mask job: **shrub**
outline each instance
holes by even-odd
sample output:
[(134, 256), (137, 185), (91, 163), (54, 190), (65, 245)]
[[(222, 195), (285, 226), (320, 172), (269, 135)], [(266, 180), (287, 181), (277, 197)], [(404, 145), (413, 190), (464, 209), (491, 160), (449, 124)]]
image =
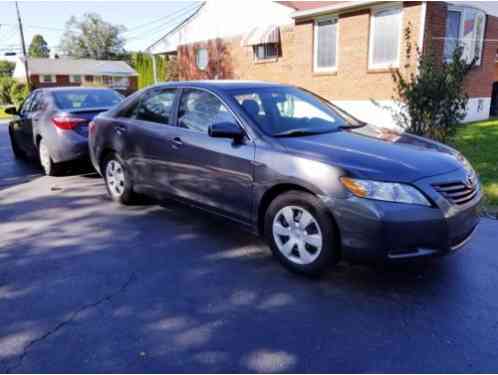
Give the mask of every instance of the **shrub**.
[(15, 106), (19, 108), (19, 107), (23, 102), (29, 94), (29, 90), (27, 85), (23, 83), (14, 83), (11, 88), (10, 93), (11, 101)]
[(10, 92), (12, 87), (15, 83), (15, 82), (12, 78), (8, 77), (0, 77), (0, 105), (5, 105), (12, 104), (12, 102)]
[[(405, 77), (397, 70), (392, 70), (392, 76), (396, 86), (394, 100), (402, 103), (395, 117), (396, 121), (401, 127), (410, 132), (444, 142), (455, 133), (455, 126), (465, 118), (468, 97), (464, 88), (464, 79), (475, 64), (475, 60), (469, 63), (462, 58), (463, 48), (457, 48), (449, 62), (440, 61), (441, 57), (436, 55), (430, 46), (422, 54), (417, 48), (418, 62), (419, 60), (418, 72)], [(407, 43), (407, 57), (411, 52), (411, 46), (409, 40), (409, 28), (405, 32), (405, 39)]]

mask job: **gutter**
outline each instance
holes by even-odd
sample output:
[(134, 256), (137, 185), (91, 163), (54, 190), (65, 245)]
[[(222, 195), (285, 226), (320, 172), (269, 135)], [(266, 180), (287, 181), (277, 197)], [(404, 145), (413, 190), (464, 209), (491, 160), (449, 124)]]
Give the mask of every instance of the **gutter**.
[(349, 11), (354, 9), (383, 3), (383, 2), (367, 0), (361, 1), (350, 1), (342, 3), (329, 5), (311, 9), (299, 11), (292, 13), (291, 16), (294, 19), (299, 19), (303, 18), (319, 16), (325, 14), (337, 12)]

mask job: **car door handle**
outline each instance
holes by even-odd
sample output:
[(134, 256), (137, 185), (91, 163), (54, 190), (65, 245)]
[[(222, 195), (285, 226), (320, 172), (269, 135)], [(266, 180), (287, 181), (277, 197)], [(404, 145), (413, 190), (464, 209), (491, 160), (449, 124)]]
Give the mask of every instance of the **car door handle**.
[(180, 147), (184, 144), (180, 137), (174, 137), (172, 141), (172, 146), (174, 149), (178, 149)]

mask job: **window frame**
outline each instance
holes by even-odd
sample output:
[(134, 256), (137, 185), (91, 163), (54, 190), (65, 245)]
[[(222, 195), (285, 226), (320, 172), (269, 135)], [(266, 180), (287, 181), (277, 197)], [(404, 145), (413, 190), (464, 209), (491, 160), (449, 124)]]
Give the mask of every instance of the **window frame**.
[[(339, 22), (339, 15), (327, 15), (315, 18), (313, 25), (313, 71), (316, 73), (333, 73), (337, 72), (339, 64), (339, 48), (340, 50), (339, 41), (339, 35), (340, 31)], [(318, 31), (319, 23), (324, 21), (331, 21), (336, 23), (336, 50), (335, 52), (336, 56), (335, 62), (335, 66), (327, 67), (318, 67)]]
[[(39, 75), (40, 81), (40, 83), (56, 83), (56, 76), (52, 74), (41, 74)], [(47, 77), (49, 76), (51, 77), (50, 81), (45, 80), (46, 76)]]
[[(278, 43), (260, 43), (262, 44), (257, 44), (252, 46), (253, 48), (253, 53), (254, 61), (257, 62), (269, 62), (278, 60), (280, 56), (280, 44)], [(268, 56), (266, 55), (267, 49), (265, 49), (269, 46), (274, 46), (276, 54), (273, 56)], [(257, 54), (257, 50), (261, 45), (264, 49), (265, 53), (263, 58), (259, 58)]]
[[(206, 71), (208, 69), (209, 65), (209, 52), (208, 48), (204, 47), (197, 47), (195, 51), (195, 64), (197, 69), (202, 71)], [(200, 51), (205, 51), (206, 53), (206, 64), (203, 68), (199, 66), (199, 55)]]
[[(153, 87), (146, 91), (139, 97), (132, 101), (127, 105), (119, 112), (118, 117), (130, 120), (133, 120), (142, 122), (156, 126), (166, 126), (177, 127), (176, 119), (177, 121), (178, 105), (180, 93), (179, 88), (175, 87), (165, 87), (161, 88)], [(145, 120), (137, 118), (138, 110), (143, 105), (144, 100), (155, 94), (159, 95), (166, 91), (174, 91), (175, 96), (172, 105), (168, 123), (163, 123), (152, 121)], [(129, 117), (123, 114), (126, 112), (126, 114), (130, 113)]]
[[(388, 5), (373, 7), (370, 10), (370, 18), (369, 34), (368, 57), (368, 70), (391, 69), (396, 69), (400, 67), (401, 63), (402, 36), (403, 34), (403, 4), (396, 4), (394, 5)], [(377, 63), (377, 64), (373, 62), (375, 34), (375, 18), (379, 13), (387, 11), (394, 11), (398, 12), (398, 48), (396, 61), (393, 63)]]
[[(487, 16), (486, 12), (478, 8), (466, 5), (448, 5), (447, 12), (457, 12), (460, 14), (459, 25), (459, 33), (457, 42), (459, 46), (463, 44), (465, 25), (465, 14), (466, 10), (474, 10), (480, 12), (484, 14), (484, 18), (483, 33), (481, 49), (481, 55), (477, 61), (476, 60), (475, 66), (481, 66), (482, 60), (484, 53), (484, 44), (486, 31), (487, 21)], [(445, 30), (445, 43), (443, 47), (443, 59), (445, 63), (451, 62), (452, 58), (450, 57), (447, 58), (444, 56), (446, 44), (446, 30), (448, 19), (448, 15), (446, 19)]]

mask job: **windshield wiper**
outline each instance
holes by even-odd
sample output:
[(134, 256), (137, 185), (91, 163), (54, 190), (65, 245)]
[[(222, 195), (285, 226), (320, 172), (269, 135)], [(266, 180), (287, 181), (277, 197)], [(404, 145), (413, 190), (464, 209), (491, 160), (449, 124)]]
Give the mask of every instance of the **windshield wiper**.
[(365, 122), (359, 122), (358, 120), (357, 124), (343, 125), (339, 126), (339, 129), (344, 130), (350, 129), (354, 129), (361, 128), (367, 125), (367, 123)]
[(304, 129), (292, 129), (286, 131), (274, 134), (272, 135), (275, 137), (285, 137), (302, 136), (313, 135), (327, 133), (327, 131), (316, 131)]

